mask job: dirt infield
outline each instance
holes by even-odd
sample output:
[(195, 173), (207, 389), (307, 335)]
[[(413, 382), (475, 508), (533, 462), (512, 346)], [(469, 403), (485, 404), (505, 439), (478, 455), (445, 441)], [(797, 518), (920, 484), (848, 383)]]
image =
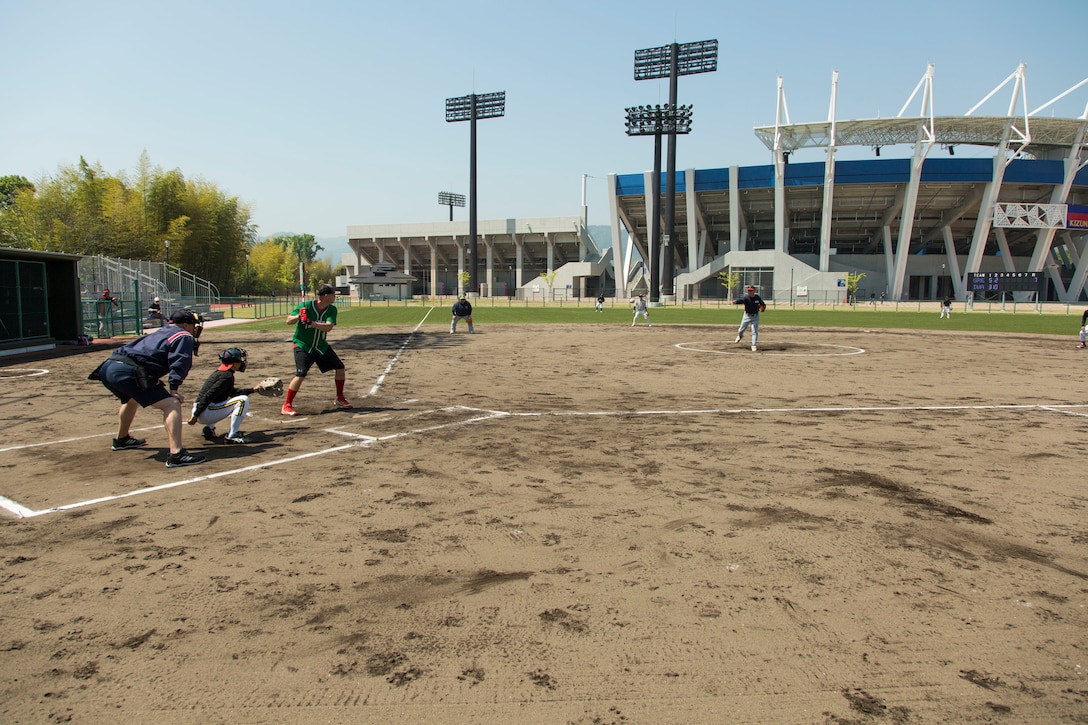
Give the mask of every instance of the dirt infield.
[[(1088, 504), (1084, 442), (1088, 437), (1088, 386), (1074, 338), (764, 327), (760, 353), (732, 343), (735, 327), (491, 326), (480, 318), (475, 335), (387, 328), (334, 331), (332, 343), (346, 363), (354, 412), (332, 410), (332, 376), (311, 376), (296, 401), (301, 417), (280, 417), (278, 398), (254, 397), (249, 446), (205, 446), (196, 427), (185, 429), (186, 444), (211, 458), (204, 466), (167, 470), (160, 416), (142, 410), (133, 428), (150, 440), (145, 449), (111, 452), (117, 406), (102, 386), (84, 379), (103, 355), (0, 364), (6, 437), (0, 445), (0, 548), (0, 723), (111, 722), (749, 723), (1088, 722)], [(247, 347), (251, 364), (239, 383), (292, 374), (287, 334), (210, 329), (184, 392), (192, 396), (226, 345)]]

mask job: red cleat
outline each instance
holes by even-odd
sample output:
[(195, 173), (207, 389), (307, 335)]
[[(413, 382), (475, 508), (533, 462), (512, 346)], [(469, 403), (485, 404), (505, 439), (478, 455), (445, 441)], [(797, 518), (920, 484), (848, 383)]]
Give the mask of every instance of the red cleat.
[(292, 406), (288, 404), (284, 404), (281, 409), (281, 414), (287, 416), (295, 416), (299, 414), (294, 410)]
[(336, 407), (340, 409), (347, 410), (351, 410), (355, 408), (346, 398), (338, 397), (335, 402)]

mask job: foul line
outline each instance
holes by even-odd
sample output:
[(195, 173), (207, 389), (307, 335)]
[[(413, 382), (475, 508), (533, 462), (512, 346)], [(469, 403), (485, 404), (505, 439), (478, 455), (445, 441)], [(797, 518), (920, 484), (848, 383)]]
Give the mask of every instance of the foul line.
[[(31, 509), (0, 495), (0, 507), (20, 518), (29, 518), (51, 513), (65, 511), (257, 470), (333, 453), (356, 447), (368, 447), (374, 444), (447, 428), (506, 418), (677, 415), (732, 414), (755, 413), (840, 413), (916, 411), (944, 412), (990, 410), (1009, 410), (1014, 411), (1039, 410), (1069, 415), (1088, 417), (1088, 413), (1077, 412), (1071, 409), (1088, 408), (1088, 404), (1010, 404), (978, 405), (867, 406), (835, 407), (729, 408), (639, 410), (619, 411), (560, 411), (519, 413), (461, 406), (452, 406), (420, 412), (421, 414), (461, 411), (478, 414), (464, 420), (452, 421), (376, 437), (330, 428), (324, 432), (353, 438), (352, 442), (320, 450), (145, 488), (40, 510)], [(67, 442), (72, 439), (0, 449), (4, 451)]]
[(431, 307), (412, 331), (407, 337), (405, 341), (398, 349), (396, 353), (388, 363), (386, 367), (378, 377), (375, 383), (365, 397), (369, 397), (378, 393), (385, 379), (413, 339), (415, 335), (425, 322), (429, 315), (435, 308)]
[(305, 459), (349, 448), (357, 445), (353, 443), (334, 447), (320, 451), (302, 454), (270, 462), (266, 462), (169, 483), (135, 490), (121, 494), (93, 499), (75, 503), (67, 504), (36, 511), (14, 504), (24, 513), (20, 514), (7, 505), (10, 500), (0, 496), (0, 504), (22, 518), (26, 518), (93, 505), (99, 503), (121, 499), (222, 477), (261, 469)]

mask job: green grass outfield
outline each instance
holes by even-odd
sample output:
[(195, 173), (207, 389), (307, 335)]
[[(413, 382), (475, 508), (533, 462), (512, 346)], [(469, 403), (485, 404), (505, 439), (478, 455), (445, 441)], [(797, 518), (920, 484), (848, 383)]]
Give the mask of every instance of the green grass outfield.
[[(937, 305), (921, 310), (896, 310), (890, 305), (873, 309), (871, 305), (841, 306), (831, 309), (791, 309), (787, 307), (770, 308), (761, 315), (761, 327), (783, 326), (888, 329), (952, 330), (1063, 335), (1076, 335), (1079, 331), (1082, 308), (1065, 306), (1043, 314), (1022, 306), (1015, 314), (987, 309), (964, 311), (962, 303), (954, 308), (951, 319), (940, 319)], [(550, 306), (490, 306), (485, 302), (474, 306), (474, 322), (482, 331), (490, 324), (603, 324), (630, 325), (633, 315), (626, 305), (617, 305), (598, 313), (592, 307)], [(339, 327), (400, 326), (413, 329), (424, 319), (424, 328), (448, 327), (450, 320), (449, 304), (433, 307), (417, 305), (405, 306), (394, 303), (338, 309)], [(650, 318), (654, 325), (719, 325), (736, 328), (742, 317), (740, 307), (694, 307), (669, 306), (650, 309)], [(243, 329), (280, 330), (286, 327), (283, 316), (238, 325)]]

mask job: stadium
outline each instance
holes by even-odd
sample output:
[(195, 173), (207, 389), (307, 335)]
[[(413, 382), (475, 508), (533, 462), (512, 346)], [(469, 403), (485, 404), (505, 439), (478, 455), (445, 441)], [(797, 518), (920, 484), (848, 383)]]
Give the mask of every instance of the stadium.
[[(1088, 173), (1084, 151), (1088, 111), (1076, 119), (1042, 116), (1058, 101), (1088, 83), (1087, 79), (1033, 110), (1028, 108), (1024, 65), (963, 116), (935, 116), (933, 102), (933, 66), (929, 67), (897, 117), (843, 121), (835, 119), (835, 81), (827, 121), (791, 124), (781, 77), (774, 124), (753, 129), (772, 155), (773, 164), (676, 170), (673, 234), (657, 229), (673, 242), (671, 272), (661, 266), (662, 300), (728, 296), (717, 275), (734, 272), (740, 285), (754, 284), (766, 299), (842, 302), (848, 295), (847, 275), (860, 275), (857, 296), (905, 300), (995, 298), (1017, 288), (1016, 299), (1073, 302), (1085, 299), (1088, 264), (1084, 254), (1088, 224)], [(652, 231), (654, 172), (608, 175), (611, 244), (600, 245), (588, 235), (584, 194), (581, 216), (480, 221), (480, 295), (538, 297), (653, 294), (646, 260), (662, 258)], [(348, 226), (347, 235), (359, 269), (390, 263), (414, 278), (413, 294), (447, 294), (457, 291), (458, 274), (466, 270), (467, 221), (430, 224)], [(980, 106), (1011, 85), (1011, 98), (1006, 116), (974, 115)], [(986, 287), (971, 284), (974, 275), (983, 274), (1032, 280)], [(667, 175), (659, 174), (658, 218), (663, 226)], [(843, 160), (835, 157), (861, 149), (873, 158)], [(800, 161), (805, 154), (822, 153), (823, 160)], [(917, 115), (906, 113), (917, 99)]]

